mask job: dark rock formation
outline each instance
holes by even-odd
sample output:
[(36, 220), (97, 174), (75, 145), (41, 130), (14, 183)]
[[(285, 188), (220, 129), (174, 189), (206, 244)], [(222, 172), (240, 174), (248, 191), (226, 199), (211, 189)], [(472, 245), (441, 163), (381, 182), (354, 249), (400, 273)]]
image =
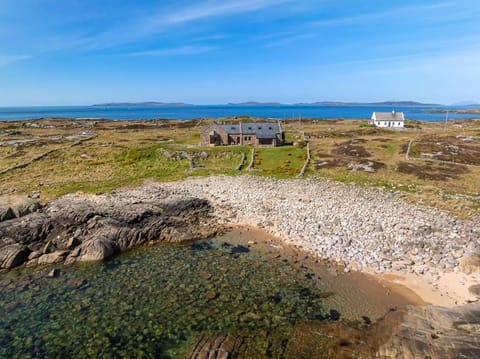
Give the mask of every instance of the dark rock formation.
[(119, 191), (106, 195), (89, 195), (77, 194), (67, 195), (53, 202), (42, 209), (19, 218), (14, 218), (0, 223), (0, 269), (7, 269), (23, 264), (34, 265), (63, 262), (67, 264), (79, 261), (89, 261), (105, 259), (117, 253), (147, 242), (159, 240), (173, 242), (178, 242), (204, 238), (214, 235), (218, 228), (210, 219), (211, 206), (207, 200), (171, 194), (155, 184), (150, 184), (140, 188)]

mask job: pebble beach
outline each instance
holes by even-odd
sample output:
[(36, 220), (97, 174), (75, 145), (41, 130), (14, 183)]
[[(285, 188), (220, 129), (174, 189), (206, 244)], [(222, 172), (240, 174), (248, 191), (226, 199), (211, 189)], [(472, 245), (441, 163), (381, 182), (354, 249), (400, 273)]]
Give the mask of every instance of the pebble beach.
[(402, 198), (401, 193), (340, 183), (328, 180), (307, 179), (281, 180), (246, 175), (237, 177), (221, 176), (194, 178), (160, 185), (180, 195), (188, 195), (209, 200), (213, 204), (215, 217), (220, 223), (247, 225), (259, 228), (304, 251), (324, 260), (332, 261), (342, 266), (345, 272), (360, 271), (382, 276), (401, 283), (415, 291), (430, 303), (453, 306), (476, 299), (468, 293), (468, 287), (479, 282), (477, 256), (480, 251), (480, 219), (461, 220), (444, 211), (411, 203)]

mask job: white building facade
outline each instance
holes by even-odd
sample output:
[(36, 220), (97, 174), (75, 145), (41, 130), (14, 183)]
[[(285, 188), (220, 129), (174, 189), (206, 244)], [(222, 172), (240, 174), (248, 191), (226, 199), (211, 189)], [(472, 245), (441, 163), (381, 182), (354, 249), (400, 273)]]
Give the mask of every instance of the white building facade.
[(371, 119), (368, 123), (378, 127), (387, 128), (403, 128), (405, 121), (403, 112), (397, 112), (394, 111), (390, 112), (373, 112)]

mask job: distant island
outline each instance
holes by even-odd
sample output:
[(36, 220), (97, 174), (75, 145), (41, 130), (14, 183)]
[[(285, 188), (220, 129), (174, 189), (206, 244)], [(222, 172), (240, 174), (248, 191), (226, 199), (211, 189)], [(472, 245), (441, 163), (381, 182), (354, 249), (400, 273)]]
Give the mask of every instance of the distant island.
[(438, 104), (432, 104), (422, 103), (414, 101), (394, 101), (372, 102), (352, 102), (330, 101), (318, 101), (320, 102), (308, 103), (298, 103), (294, 105), (299, 106), (442, 106)]
[(173, 102), (171, 103), (167, 102), (148, 101), (144, 102), (119, 102), (105, 103), (95, 104), (91, 106), (175, 106), (182, 107), (189, 106), (193, 106), (195, 105), (181, 102)]
[(480, 108), (480, 103), (477, 101), (472, 101), (466, 100), (468, 101), (462, 101), (451, 104), (451, 106), (476, 106)]
[(247, 101), (249, 102), (233, 103), (227, 103), (227, 106), (284, 106), (286, 105), (281, 103), (275, 102), (265, 102)]
[(453, 114), (480, 114), (480, 108), (475, 108), (471, 109), (435, 109), (427, 111), (430, 113), (448, 113), (446, 112)]
[[(444, 106), (440, 104), (430, 104), (413, 101), (394, 101), (372, 102), (353, 102), (331, 101), (322, 101), (307, 103), (284, 104), (277, 102), (269, 102), (247, 101), (246, 102), (221, 104), (215, 106), (250, 107), (259, 107), (266, 106), (264, 107), (285, 106), (395, 106), (399, 107), (418, 106)], [(148, 101), (143, 102), (115, 102), (95, 104), (91, 106), (101, 106), (105, 107), (112, 106), (154, 106), (177, 107), (197, 106), (196, 105), (182, 102), (170, 102)]]
[[(307, 103), (297, 103), (292, 106), (443, 106), (438, 104), (429, 104), (412, 101), (395, 101), (373, 102), (352, 102), (330, 101), (317, 101), (319, 102)], [(250, 102), (234, 103), (228, 103), (227, 106), (291, 106), (293, 105), (284, 104), (277, 102), (264, 102), (248, 101)]]

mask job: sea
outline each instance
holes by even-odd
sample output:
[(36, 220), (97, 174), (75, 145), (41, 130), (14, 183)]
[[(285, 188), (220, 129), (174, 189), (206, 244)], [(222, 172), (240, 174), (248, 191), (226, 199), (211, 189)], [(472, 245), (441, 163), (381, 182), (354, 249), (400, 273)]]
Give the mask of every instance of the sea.
[[(284, 358), (285, 344), (294, 332), (297, 323), (307, 323), (311, 326), (330, 323), (339, 320), (347, 324), (357, 322), (368, 324), (385, 315), (395, 304), (384, 288), (378, 288), (356, 274), (336, 276), (325, 266), (315, 265), (315, 269), (287, 250), (275, 248), (268, 243), (245, 246), (252, 236), (244, 232), (234, 231), (212, 239), (183, 244), (159, 244), (152, 246), (135, 248), (104, 262), (74, 264), (70, 266), (50, 265), (31, 268), (17, 268), (0, 275), (0, 358), (154, 358), (171, 359), (193, 357), (186, 355), (191, 342), (221, 334), (243, 338), (247, 350), (246, 358)], [(310, 336), (309, 345), (325, 345), (323, 336)], [(61, 274), (53, 279), (46, 274), (55, 269)], [(288, 357), (302, 357), (293, 347)], [(399, 298), (401, 306), (406, 300)]]
[[(367, 105), (268, 105), (189, 105), (182, 106), (152, 105), (126, 105), (104, 106), (93, 105), (89, 106), (47, 106), (25, 107), (0, 107), (0, 121), (24, 120), (44, 118), (104, 119), (117, 120), (130, 120), (171, 119), (186, 120), (208, 118), (220, 118), (238, 116), (249, 116), (257, 118), (270, 118), (282, 120), (307, 118), (324, 119), (369, 119), (374, 111), (380, 112), (402, 111), (407, 119), (432, 122), (454, 119), (465, 119), (479, 117), (471, 114), (437, 113), (431, 113), (432, 110), (446, 110), (447, 107), (426, 105), (418, 106), (397, 106), (383, 105), (379, 106)], [(448, 110), (472, 108), (468, 106), (448, 107)]]

